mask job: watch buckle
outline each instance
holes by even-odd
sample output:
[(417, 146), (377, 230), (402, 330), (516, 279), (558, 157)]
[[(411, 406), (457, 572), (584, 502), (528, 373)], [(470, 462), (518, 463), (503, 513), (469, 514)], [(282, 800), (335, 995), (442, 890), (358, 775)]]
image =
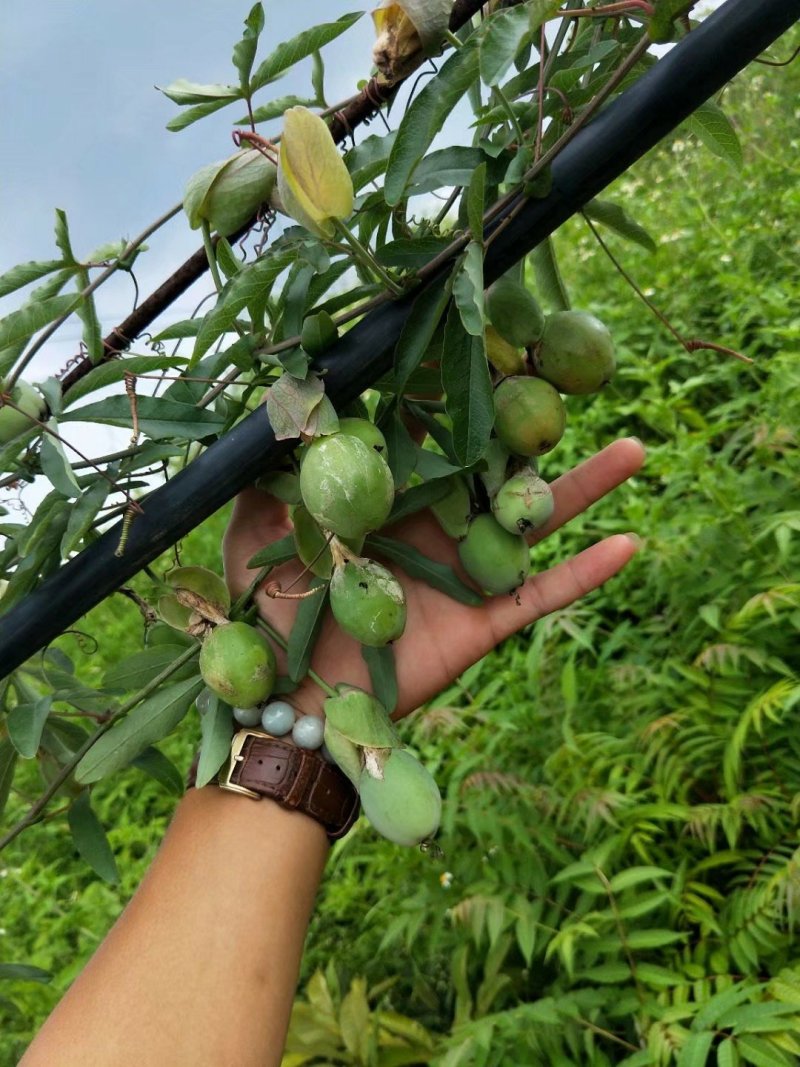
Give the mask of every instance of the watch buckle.
[(248, 738), (264, 736), (262, 732), (245, 728), (238, 731), (233, 737), (230, 754), (227, 766), (220, 774), (218, 781), (219, 787), (227, 790), (245, 795), (255, 799), (261, 799), (261, 794), (238, 784), (234, 784), (231, 780), (233, 774), (239, 764), (244, 761), (245, 757), (242, 752)]

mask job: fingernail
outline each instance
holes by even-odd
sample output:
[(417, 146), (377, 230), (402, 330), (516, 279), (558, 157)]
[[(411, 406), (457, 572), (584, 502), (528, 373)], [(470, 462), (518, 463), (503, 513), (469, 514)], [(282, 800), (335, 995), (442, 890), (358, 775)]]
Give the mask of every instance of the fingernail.
[(643, 441), (639, 437), (634, 435), (630, 435), (629, 439), (637, 442), (645, 453), (647, 452), (647, 448)]
[(633, 543), (637, 551), (641, 550), (644, 546), (644, 541), (637, 533), (633, 532), (626, 532), (624, 535)]

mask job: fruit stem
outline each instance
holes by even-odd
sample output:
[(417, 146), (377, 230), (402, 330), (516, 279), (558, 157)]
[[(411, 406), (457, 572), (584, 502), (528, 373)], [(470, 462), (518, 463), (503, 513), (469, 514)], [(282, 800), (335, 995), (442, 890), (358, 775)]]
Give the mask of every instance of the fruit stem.
[(223, 285), (219, 271), (214, 248), (211, 237), (210, 227), (208, 220), (203, 219), (201, 223), (201, 228), (203, 243), (207, 258), (211, 275), (216, 289), (221, 292)]
[(405, 291), (377, 261), (369, 249), (363, 245), (347, 227), (338, 220), (333, 220), (340, 235), (351, 248), (359, 262), (374, 274), (386, 288), (396, 296), (402, 295)]
[(273, 565), (269, 564), (262, 568), (241, 595), (236, 599), (231, 608), (229, 617), (233, 620), (238, 620), (239, 616), (248, 606), (250, 601), (256, 590), (273, 569)]
[[(265, 618), (259, 617), (256, 624), (259, 627), (284, 651), (288, 651), (288, 643), (278, 630), (273, 627)], [(336, 690), (321, 678), (316, 672), (309, 668), (307, 672), (308, 677), (321, 689), (330, 696), (334, 697), (339, 695)]]

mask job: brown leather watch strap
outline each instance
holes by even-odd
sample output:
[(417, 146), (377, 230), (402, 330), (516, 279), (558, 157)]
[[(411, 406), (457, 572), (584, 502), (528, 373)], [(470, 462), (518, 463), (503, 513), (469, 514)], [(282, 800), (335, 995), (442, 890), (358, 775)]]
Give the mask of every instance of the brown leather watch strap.
[(350, 781), (339, 768), (326, 761), (317, 751), (303, 749), (280, 739), (255, 731), (243, 729), (234, 736), (229, 764), (220, 772), (219, 783), (221, 787), (257, 798), (268, 797), (286, 808), (303, 812), (323, 824), (331, 841), (346, 835), (358, 816), (359, 810), (358, 793)]

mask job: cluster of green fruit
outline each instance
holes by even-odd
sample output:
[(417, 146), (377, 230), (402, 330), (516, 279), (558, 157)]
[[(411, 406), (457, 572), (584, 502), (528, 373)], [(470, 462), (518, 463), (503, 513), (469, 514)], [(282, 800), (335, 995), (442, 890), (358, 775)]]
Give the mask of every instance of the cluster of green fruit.
[[(486, 595), (512, 594), (528, 576), (530, 560), (526, 533), (546, 523), (554, 509), (552, 490), (538, 474), (537, 459), (557, 445), (567, 424), (562, 394), (594, 393), (609, 380), (615, 369), (613, 345), (606, 327), (591, 315), (566, 310), (545, 317), (528, 291), (513, 276), (504, 276), (487, 291), (487, 356), (496, 371), (494, 432), (479, 473), (452, 475), (448, 493), (431, 507), (444, 532), (456, 540), (462, 568)], [(386, 442), (379, 428), (366, 418), (341, 418), (338, 431), (299, 446), (295, 504), (291, 506), (296, 554), (306, 569), (327, 583), (331, 611), (340, 628), (363, 645), (379, 649), (402, 636), (406, 623), (406, 601), (401, 581), (381, 563), (361, 555), (366, 536), (384, 526), (395, 502), (395, 485), (386, 457)], [(326, 750), (359, 789), (365, 813), (381, 834), (398, 843), (417, 844), (437, 830), (441, 801), (435, 782), (411, 753), (401, 748), (387, 710), (373, 695), (347, 686), (326, 701)], [(207, 687), (234, 708), (251, 708), (267, 701), (275, 682), (275, 656), (261, 632), (241, 622), (228, 622), (230, 602), (223, 580), (198, 568), (179, 568), (166, 579), (176, 592), (163, 597), (158, 609), (165, 622), (204, 637), (199, 666)]]
[(490, 323), (486, 332), (486, 352), (498, 379), (494, 392), (495, 428), (484, 462), (485, 469), (477, 476), (478, 508), (473, 505), (474, 494), (464, 478), (456, 478), (449, 494), (432, 508), (447, 535), (459, 539), (459, 557), (466, 572), (487, 594), (496, 595), (511, 592), (523, 582), (529, 570), (529, 554), (525, 534), (546, 524), (555, 507), (549, 486), (539, 475), (537, 459), (557, 446), (566, 428), (566, 410), (561, 394), (586, 394), (598, 391), (612, 378), (615, 368), (614, 346), (609, 331), (597, 318), (584, 312), (564, 311), (545, 316), (528, 290), (511, 275), (504, 275), (486, 291), (486, 310)]
[[(432, 836), (438, 828), (442, 801), (434, 779), (414, 755), (403, 747), (386, 709), (373, 695), (354, 687), (341, 687), (338, 695), (325, 700), (324, 753), (337, 763), (359, 791), (364, 814), (381, 835), (397, 844), (414, 845)], [(227, 620), (231, 606), (230, 595), (223, 579), (205, 567), (189, 566), (173, 569), (164, 579), (168, 588), (157, 601), (160, 619), (177, 629), (203, 637), (199, 660), (200, 672), (208, 690), (232, 708), (234, 720), (244, 725), (254, 725), (261, 721), (261, 709), (273, 691), (276, 679), (276, 657), (270, 644), (256, 628), (244, 622)]]

